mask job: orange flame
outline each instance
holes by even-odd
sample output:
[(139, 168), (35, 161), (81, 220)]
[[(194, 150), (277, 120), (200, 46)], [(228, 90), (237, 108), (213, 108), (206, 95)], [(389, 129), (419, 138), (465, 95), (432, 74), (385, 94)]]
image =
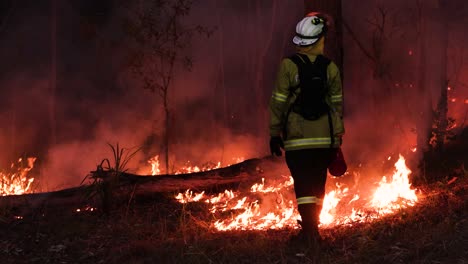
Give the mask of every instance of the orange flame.
[[(211, 205), (210, 212), (216, 216), (219, 213), (229, 211), (233, 213), (232, 217), (223, 219), (219, 219), (212, 224), (218, 230), (254, 230), (277, 229), (288, 227), (298, 228), (296, 219), (298, 215), (293, 201), (292, 188), (293, 182), (292, 177), (285, 176), (283, 180), (274, 186), (265, 186), (265, 179), (262, 179), (262, 183), (257, 183), (250, 187), (249, 195), (242, 197), (240, 191), (225, 190), (223, 193), (207, 196), (204, 192), (198, 193), (194, 193), (188, 189), (185, 193), (179, 193), (175, 198), (182, 203), (201, 201)], [(259, 205), (262, 200), (262, 206)]]
[[(399, 209), (405, 205), (409, 205), (413, 206), (417, 200), (417, 196), (414, 190), (409, 187), (411, 187), (408, 176), (411, 172), (406, 166), (404, 158), (400, 155), (399, 160), (395, 163), (396, 172), (393, 174), (392, 181), (388, 184), (385, 175), (382, 179), (379, 184), (380, 185), (374, 193), (371, 203), (372, 207), (381, 209), (385, 212), (391, 213), (395, 209)], [(406, 202), (402, 203), (397, 203), (398, 199), (402, 199)]]
[(161, 172), (159, 166), (160, 166), (159, 159), (159, 155), (157, 155), (148, 160), (148, 163), (151, 164), (151, 175), (159, 175)]
[(23, 159), (19, 158), (16, 164), (12, 162), (11, 167), (9, 172), (0, 172), (0, 196), (13, 195), (19, 195), (31, 192), (31, 185), (35, 178), (27, 178), (29, 171), (33, 169), (36, 158), (34, 157), (28, 157), (27, 160), (27, 165), (23, 167)]
[[(261, 183), (254, 183), (247, 194), (241, 195), (240, 191), (227, 190), (216, 195), (208, 195), (204, 192), (194, 193), (190, 190), (179, 194), (174, 198), (181, 203), (204, 202), (211, 206), (209, 210), (217, 220), (212, 223), (212, 227), (219, 231), (236, 230), (259, 230), (291, 228), (295, 229), (299, 228), (297, 221), (301, 217), (298, 213), (293, 191), (293, 179), (289, 176), (282, 176), (280, 181), (272, 182), (267, 186), (263, 178)], [(352, 194), (349, 189), (339, 184), (325, 195), (322, 211), (320, 217), (321, 226), (330, 226), (369, 221), (394, 212), (401, 208), (414, 205), (418, 200), (415, 189), (411, 189), (408, 176), (412, 172), (405, 166), (405, 159), (401, 156), (395, 164), (396, 170), (393, 175), (391, 182), (387, 182), (387, 177), (383, 177), (371, 196), (363, 199), (356, 193)], [(227, 217), (220, 212), (228, 212), (232, 213)]]
[[(223, 165), (222, 164), (221, 162), (204, 164), (203, 166), (195, 166), (189, 165), (191, 161), (187, 161), (185, 166), (183, 166), (177, 170), (172, 173), (175, 174), (184, 174), (195, 173), (199, 172), (208, 171), (220, 168), (223, 166), (229, 166), (233, 164), (229, 164)], [(161, 175), (160, 164), (159, 159), (159, 155), (157, 155), (148, 160), (148, 162), (151, 166), (151, 174), (152, 176)], [(245, 160), (242, 156), (234, 159), (236, 163), (239, 163)]]

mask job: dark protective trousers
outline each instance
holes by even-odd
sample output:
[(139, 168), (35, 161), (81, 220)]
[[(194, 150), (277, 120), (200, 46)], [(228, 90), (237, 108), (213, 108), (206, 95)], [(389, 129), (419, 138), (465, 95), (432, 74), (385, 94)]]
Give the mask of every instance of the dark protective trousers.
[(303, 231), (306, 235), (315, 237), (319, 235), (318, 231), (319, 217), (322, 208), (322, 204), (325, 193), (325, 187), (327, 176), (327, 169), (331, 162), (336, 157), (337, 149), (333, 148), (319, 148), (315, 149), (308, 149), (289, 151), (285, 154), (288, 167), (294, 180), (294, 187), (298, 206), (298, 210), (301, 216), (302, 221), (300, 223)]

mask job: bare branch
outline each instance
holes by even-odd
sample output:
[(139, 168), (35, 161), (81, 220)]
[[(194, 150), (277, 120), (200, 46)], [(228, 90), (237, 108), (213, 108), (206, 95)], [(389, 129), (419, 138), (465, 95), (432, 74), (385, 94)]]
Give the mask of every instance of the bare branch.
[(374, 21), (367, 19), (366, 18), (366, 22), (371, 25), (375, 27), (378, 27), (378, 23)]
[(359, 39), (353, 31), (347, 22), (343, 19), (343, 21), (342, 21), (345, 28), (349, 33), (351, 37), (356, 43), (365, 56), (374, 63), (376, 63), (376, 60), (372, 54), (367, 50)]
[(383, 6), (379, 5), (378, 9), (379, 13), (381, 16), (381, 22), (378, 26), (379, 31), (384, 35), (383, 33), (385, 32), (385, 28), (387, 20), (387, 16), (388, 12)]

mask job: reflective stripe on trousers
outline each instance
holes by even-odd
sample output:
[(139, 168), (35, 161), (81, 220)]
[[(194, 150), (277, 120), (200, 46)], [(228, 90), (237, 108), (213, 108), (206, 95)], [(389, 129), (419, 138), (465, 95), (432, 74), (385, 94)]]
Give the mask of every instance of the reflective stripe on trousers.
[(322, 199), (318, 198), (315, 196), (306, 196), (302, 197), (298, 197), (297, 199), (297, 203), (298, 205), (305, 204), (313, 204), (322, 205), (323, 201)]

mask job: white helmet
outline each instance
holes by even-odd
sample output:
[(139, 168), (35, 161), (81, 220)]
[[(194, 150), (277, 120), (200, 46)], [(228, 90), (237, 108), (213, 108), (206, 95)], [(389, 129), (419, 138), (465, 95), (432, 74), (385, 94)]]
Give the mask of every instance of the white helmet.
[(325, 19), (317, 15), (317, 13), (314, 13), (305, 17), (299, 22), (297, 23), (296, 28), (296, 35), (293, 39), (293, 43), (300, 46), (306, 46), (314, 44), (318, 39), (326, 33), (327, 27)]

